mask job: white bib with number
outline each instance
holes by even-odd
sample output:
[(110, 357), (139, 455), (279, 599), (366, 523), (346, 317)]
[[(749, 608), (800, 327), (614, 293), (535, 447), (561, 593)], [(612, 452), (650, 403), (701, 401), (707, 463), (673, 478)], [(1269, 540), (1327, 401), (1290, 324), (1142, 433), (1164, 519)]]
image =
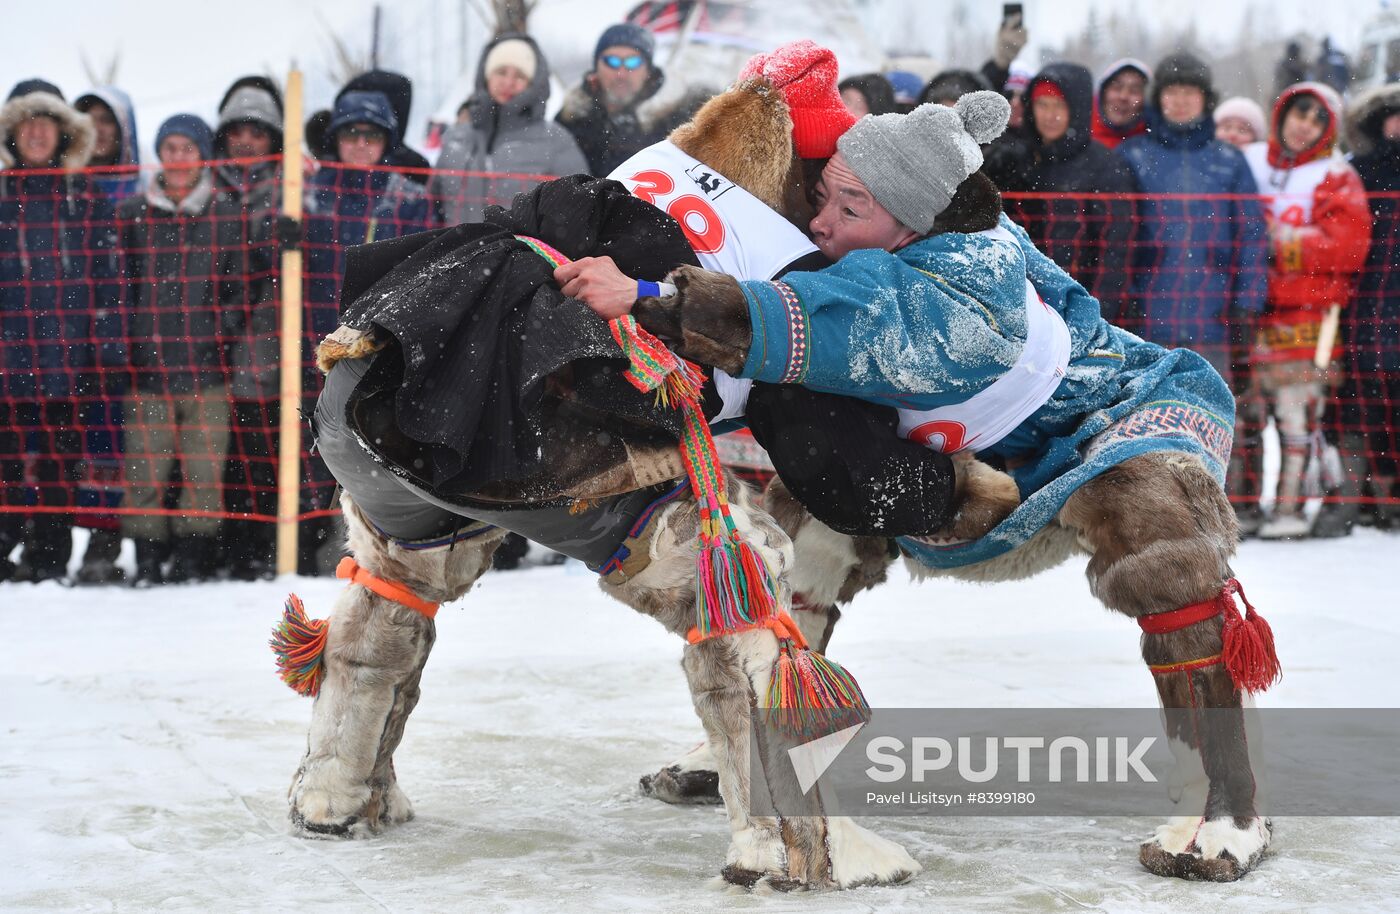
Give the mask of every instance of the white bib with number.
[(817, 250), (810, 240), (786, 219), (744, 189), (668, 142), (661, 142), (638, 152), (608, 176), (624, 184), (635, 196), (667, 212), (678, 222), (702, 265), (707, 270), (724, 273), (741, 280), (774, 280), (789, 264)]
[[(790, 264), (818, 250), (804, 234), (758, 198), (668, 142), (662, 142), (642, 150), (618, 167), (608, 178), (622, 182), (633, 195), (662, 209), (679, 223), (703, 268), (739, 279), (767, 281), (777, 278)], [(717, 368), (713, 376), (725, 408), (711, 420), (711, 424), (743, 415), (752, 379), (735, 379)]]

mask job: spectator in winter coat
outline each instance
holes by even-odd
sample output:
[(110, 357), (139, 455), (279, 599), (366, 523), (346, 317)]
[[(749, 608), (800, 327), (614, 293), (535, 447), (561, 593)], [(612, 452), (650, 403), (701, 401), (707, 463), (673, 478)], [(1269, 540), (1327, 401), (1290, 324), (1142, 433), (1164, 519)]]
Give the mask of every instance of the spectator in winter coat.
[[(219, 118), (213, 147), (216, 159), (264, 159), (281, 153), (283, 108), (279, 90), (268, 78), (260, 76), (245, 76), (235, 81), (226, 92), (219, 106)], [(222, 162), (215, 171), (216, 188), (233, 189), (246, 199), (260, 192), (262, 185), (276, 180), (280, 170), (280, 162), (269, 159), (264, 161), (244, 162)]]
[[(104, 169), (87, 175), (93, 186), (105, 194), (114, 206), (139, 191), (142, 180), (139, 165), (139, 150), (134, 109), (125, 91), (105, 85), (76, 98), (73, 107), (91, 118), (96, 132), (95, 149), (88, 164)], [(105, 415), (94, 416), (85, 436), (86, 470), (79, 488), (79, 504), (83, 507), (119, 507), (122, 494), (122, 470), (119, 446), (125, 404), (111, 397), (105, 403)], [(121, 523), (119, 515), (84, 511), (76, 516), (75, 525), (91, 530), (82, 563), (74, 581), (79, 584), (119, 583), (125, 576), (116, 564), (121, 544)]]
[[(413, 92), (411, 80), (401, 74), (384, 70), (372, 70), (352, 78), (337, 94), (336, 103), (349, 92), (378, 92), (384, 94), (389, 102), (395, 119), (396, 127), (386, 155), (387, 164), (402, 171), (404, 175), (420, 185), (428, 184), (430, 164), (422, 155), (405, 144), (405, 137), (411, 113)], [(327, 124), (334, 114), (328, 112)], [(334, 149), (327, 150), (334, 158)], [(317, 148), (318, 155), (323, 151)]]
[(1344, 454), (1368, 454), (1368, 464), (1353, 475), (1369, 479), (1369, 495), (1374, 498), (1378, 525), (1395, 529), (1400, 523), (1396, 484), (1400, 469), (1400, 265), (1400, 170), (1400, 84), (1393, 83), (1376, 88), (1358, 98), (1347, 114), (1348, 140), (1355, 153), (1351, 163), (1371, 197), (1372, 239), (1349, 314), (1342, 324), (1352, 359), (1341, 395), (1340, 427)]
[(638, 151), (663, 139), (668, 131), (660, 124), (644, 124), (637, 109), (658, 92), (664, 81), (663, 71), (654, 64), (654, 40), (650, 32), (640, 26), (622, 22), (606, 29), (596, 43), (592, 69), (582, 77), (582, 83), (567, 94), (556, 121), (568, 130), (587, 160), (589, 172), (595, 176), (606, 176)]
[[(218, 229), (213, 176), (207, 163), (212, 157), (213, 131), (194, 114), (176, 114), (160, 125), (155, 146), (161, 168), (141, 195), (124, 201), (118, 209), (126, 323), (135, 393), (126, 405), (124, 474), (127, 507), (148, 512), (123, 516), (123, 532), (137, 543), (137, 587), (162, 582), (161, 562), (173, 550), (172, 581), (208, 580), (215, 570), (215, 538), (223, 505), (222, 479), (230, 434), (230, 407), (222, 361), (223, 310), (238, 303), (223, 300), (217, 266)], [(157, 513), (164, 507), (170, 474), (178, 461), (182, 481), (177, 505), (183, 513), (172, 518)]]
[[(320, 389), (320, 374), (314, 371), (313, 345), (338, 327), (340, 292), (346, 252), (351, 246), (398, 237), (429, 229), (431, 212), (427, 189), (394, 169), (400, 131), (391, 99), (383, 92), (354, 90), (339, 93), (326, 131), (336, 164), (326, 163), (308, 183), (304, 212), (305, 289), (303, 331), (303, 388), (308, 414)], [(306, 508), (313, 510), (329, 509), (335, 481), (318, 454), (312, 454), (305, 460)], [(313, 546), (326, 538), (330, 529), (327, 519), (318, 518), (302, 521), (302, 534)], [(314, 565), (314, 556), (308, 553), (302, 565)]]
[(1143, 194), (1190, 196), (1140, 202), (1134, 255), (1132, 293), (1144, 319), (1143, 334), (1149, 340), (1166, 345), (1192, 348), (1206, 357), (1228, 382), (1231, 378), (1231, 321), (1248, 321), (1263, 310), (1265, 298), (1266, 227), (1254, 180), (1241, 152), (1215, 139), (1211, 114), (1216, 100), (1208, 66), (1194, 57), (1184, 54), (1166, 58), (1158, 67), (1147, 113), (1149, 132), (1126, 141), (1118, 148)]
[(108, 196), (114, 205), (137, 192), (140, 182), (140, 160), (134, 108), (128, 95), (123, 91), (111, 86), (102, 86), (94, 89), (76, 99), (73, 108), (91, 117), (96, 133), (94, 152), (89, 165), (111, 169), (93, 175), (91, 179), (94, 185)]
[(858, 118), (868, 114), (877, 115), (896, 112), (896, 106), (893, 87), (883, 75), (876, 73), (849, 77), (839, 83), (838, 88), (844, 103), (853, 116)]
[[(221, 161), (215, 166), (216, 214), (220, 232), (219, 275), (236, 304), (224, 312), (230, 342), (228, 350), (234, 431), (225, 478), (225, 510), (231, 513), (276, 516), (275, 436), (278, 423), (278, 271), (281, 265), (274, 232), (281, 201), (280, 161), (269, 157), (282, 150), (282, 104), (276, 85), (263, 76), (245, 76), (234, 81), (221, 101), (214, 145), (215, 159), (263, 159), (250, 162)], [(235, 579), (252, 579), (271, 573), (275, 531), (268, 522), (230, 518), (222, 529), (224, 556)]]
[(1251, 99), (1237, 95), (1219, 104), (1214, 113), (1217, 139), (1242, 150), (1251, 144), (1267, 140), (1267, 127), (1263, 109)]
[(339, 94), (327, 129), (339, 165), (326, 165), (309, 181), (305, 209), (305, 238), (308, 318), (305, 328), (307, 340), (315, 343), (336, 329), (345, 252), (349, 247), (427, 230), (431, 218), (426, 190), (392, 169), (391, 159), (397, 135), (397, 120), (388, 97), (379, 92), (353, 91)]
[[(116, 277), (114, 216), (110, 202), (76, 171), (86, 165), (94, 145), (92, 121), (69, 106), (55, 86), (37, 79), (17, 84), (0, 113), (0, 245), (0, 487), (8, 507), (73, 508), (83, 468), (84, 434), (94, 415), (105, 413), (105, 393), (120, 393), (122, 348)], [(63, 577), (71, 554), (73, 514), (43, 512), (27, 518), (22, 513), (0, 513), (0, 578), (16, 573), (6, 558), (19, 540), (26, 542), (19, 576), (34, 581)]]
[[(1118, 154), (1091, 139), (1093, 85), (1090, 71), (1076, 64), (1060, 63), (1048, 65), (1029, 82), (1026, 134), (1030, 138), (1020, 186), (1005, 186), (1002, 190), (1083, 195), (1132, 194), (1136, 188), (1131, 172)], [(1022, 225), (1038, 246), (1099, 299), (1106, 320), (1118, 319), (1127, 292), (1126, 255), (1132, 229), (1131, 203), (1080, 196), (1073, 199), (1022, 201), (1019, 211)]]
[(1318, 369), (1315, 360), (1329, 365), (1337, 351), (1320, 352), (1322, 325), (1330, 307), (1348, 305), (1356, 272), (1362, 267), (1370, 242), (1371, 218), (1364, 187), (1356, 171), (1335, 152), (1342, 111), (1341, 99), (1331, 88), (1319, 83), (1301, 83), (1286, 90), (1275, 104), (1268, 140), (1249, 147), (1245, 154), (1261, 192), (1266, 194), (1270, 249), (1267, 308), (1261, 319), (1251, 357), (1252, 390), (1279, 430), (1283, 454), (1273, 515), (1259, 529), (1260, 538), (1288, 538), (1306, 535), (1311, 527), (1302, 512), (1303, 475), (1322, 412), (1327, 369)]
[[(535, 186), (543, 176), (557, 176), (588, 172), (588, 165), (571, 134), (564, 127), (543, 118), (549, 93), (549, 69), (534, 40), (524, 35), (507, 35), (497, 38), (484, 48), (477, 76), (477, 87), (469, 102), (469, 119), (448, 129), (430, 186), (445, 224), (478, 221), (488, 204), (509, 204), (515, 194)], [(464, 171), (475, 174), (453, 174)]]
[(1112, 150), (1127, 138), (1141, 134), (1147, 129), (1146, 116), (1146, 89), (1152, 78), (1152, 71), (1144, 62), (1131, 58), (1124, 58), (1109, 65), (1100, 76), (1095, 101), (1093, 137)]

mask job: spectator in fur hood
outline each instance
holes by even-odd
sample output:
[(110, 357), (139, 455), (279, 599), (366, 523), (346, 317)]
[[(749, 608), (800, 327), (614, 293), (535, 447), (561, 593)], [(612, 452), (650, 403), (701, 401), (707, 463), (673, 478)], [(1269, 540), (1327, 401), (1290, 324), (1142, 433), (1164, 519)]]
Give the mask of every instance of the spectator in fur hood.
[(468, 118), (447, 130), (430, 188), (446, 225), (480, 221), (486, 207), (493, 204), (508, 205), (516, 194), (536, 186), (543, 176), (560, 176), (588, 172), (588, 164), (570, 132), (560, 125), (544, 119), (549, 92), (549, 68), (535, 41), (527, 35), (507, 34), (496, 38), (483, 49), (474, 92), (468, 102)]
[(1322, 323), (1331, 306), (1348, 306), (1354, 277), (1363, 264), (1370, 243), (1371, 217), (1364, 187), (1355, 170), (1336, 152), (1342, 109), (1341, 99), (1329, 86), (1307, 82), (1288, 87), (1276, 102), (1267, 141), (1247, 147), (1245, 155), (1261, 192), (1266, 195), (1270, 250), (1267, 307), (1261, 319), (1251, 355), (1252, 399), (1273, 417), (1280, 433), (1283, 454), (1273, 515), (1258, 528), (1261, 539), (1304, 537), (1311, 528), (1302, 511), (1304, 472), (1326, 395), (1326, 369), (1317, 369), (1314, 358), (1334, 359), (1337, 351), (1318, 354)]
[(1131, 58), (1124, 58), (1111, 64), (1100, 74), (1095, 102), (1093, 135), (1096, 140), (1111, 149), (1115, 148), (1127, 138), (1141, 134), (1147, 129), (1146, 116), (1146, 89), (1153, 76), (1151, 68), (1141, 61)]
[(638, 112), (639, 107), (659, 91), (664, 81), (664, 73), (653, 61), (655, 42), (650, 32), (638, 25), (622, 23), (608, 27), (596, 42), (592, 68), (583, 76), (581, 84), (568, 93), (556, 121), (570, 132), (587, 160), (590, 174), (603, 177), (640, 150), (662, 139), (668, 131), (658, 124), (644, 124)]
[[(71, 552), (74, 516), (61, 510), (77, 507), (78, 484), (85, 472), (84, 434), (94, 427), (102, 429), (108, 394), (120, 393), (124, 355), (121, 336), (112, 205), (79, 171), (88, 163), (96, 139), (91, 119), (67, 104), (57, 86), (34, 78), (17, 84), (0, 110), (0, 270), (0, 480), (9, 506), (39, 505), (59, 512), (0, 514), (0, 579), (12, 574), (34, 582), (64, 577)], [(5, 559), (21, 538), (26, 545), (18, 571)]]

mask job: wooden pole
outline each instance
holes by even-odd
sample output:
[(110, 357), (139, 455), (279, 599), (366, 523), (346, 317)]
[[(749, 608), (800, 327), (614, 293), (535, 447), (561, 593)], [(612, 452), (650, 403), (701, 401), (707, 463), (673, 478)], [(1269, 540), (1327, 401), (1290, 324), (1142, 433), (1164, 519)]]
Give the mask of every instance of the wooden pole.
[(1329, 309), (1321, 322), (1319, 330), (1319, 337), (1315, 352), (1314, 363), (1319, 370), (1326, 370), (1331, 364), (1333, 350), (1339, 330), (1341, 305), (1333, 304)]
[[(292, 574), (297, 570), (301, 437), (300, 409), (302, 394), (302, 285), (303, 263), (299, 245), (285, 245), (281, 254), (280, 421), (278, 474), (277, 574)], [(294, 66), (288, 74), (284, 100), (282, 214), (292, 220), (301, 222), (303, 195), (303, 117), (302, 74)]]

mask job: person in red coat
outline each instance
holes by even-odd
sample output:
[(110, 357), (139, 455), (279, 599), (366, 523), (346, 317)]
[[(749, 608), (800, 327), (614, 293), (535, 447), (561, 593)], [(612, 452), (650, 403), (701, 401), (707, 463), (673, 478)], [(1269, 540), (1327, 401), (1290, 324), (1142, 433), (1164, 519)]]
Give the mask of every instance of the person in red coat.
[(1330, 309), (1348, 304), (1355, 276), (1363, 265), (1370, 242), (1371, 218), (1366, 193), (1357, 173), (1335, 150), (1343, 103), (1334, 91), (1323, 84), (1304, 82), (1287, 88), (1274, 105), (1268, 140), (1244, 150), (1260, 192), (1266, 196), (1271, 250), (1266, 311), (1261, 316), (1250, 356), (1254, 407), (1272, 415), (1280, 434), (1283, 454), (1275, 512), (1257, 531), (1262, 538), (1304, 537), (1311, 527), (1302, 514), (1303, 480), (1310, 452), (1318, 453), (1322, 440), (1318, 431), (1330, 365), (1335, 356), (1335, 335), (1324, 329)]

